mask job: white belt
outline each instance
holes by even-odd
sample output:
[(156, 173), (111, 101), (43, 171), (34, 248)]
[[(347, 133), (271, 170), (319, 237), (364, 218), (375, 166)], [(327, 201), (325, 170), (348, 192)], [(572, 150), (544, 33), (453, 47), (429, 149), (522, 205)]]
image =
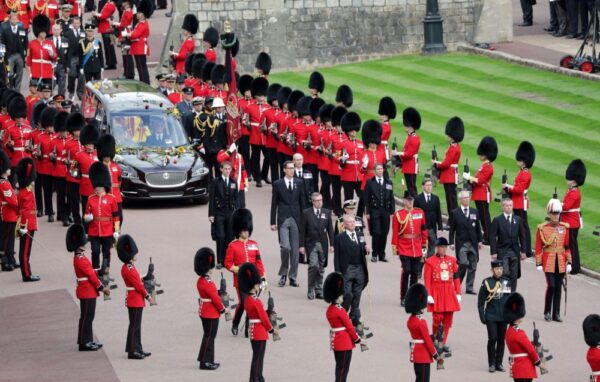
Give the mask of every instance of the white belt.
[(420, 339), (412, 339), (411, 342), (413, 344), (424, 344), (424, 340)]
[(88, 178), (89, 178), (89, 174), (81, 174), (81, 177)]
[(454, 168), (458, 168), (460, 166), (457, 164), (451, 164), (450, 167)]
[(580, 212), (580, 208), (574, 208), (576, 209), (571, 209), (563, 211), (564, 212)]
[(25, 151), (25, 147), (14, 147), (13, 150), (16, 151)]
[(414, 154), (416, 155), (413, 155), (413, 158), (418, 159), (418, 154)]
[(251, 122), (250, 125), (253, 126), (260, 126), (260, 123), (256, 122)]
[(339, 332), (347, 330), (345, 327), (338, 327), (336, 328), (332, 328), (331, 327), (330, 332), (335, 333), (335, 332)]
[(133, 291), (136, 289), (133, 287), (126, 287), (126, 290), (129, 291)]
[(361, 163), (357, 160), (352, 160), (350, 161), (346, 161), (346, 164), (350, 164), (352, 165)]
[(88, 279), (88, 277), (83, 277), (75, 279), (77, 280), (77, 282), (87, 281)]
[(527, 357), (530, 355), (527, 353), (517, 353), (515, 354), (514, 354), (509, 355), (513, 358)]
[(48, 64), (52, 64), (52, 61), (50, 61), (42, 59), (33, 59), (32, 61), (33, 63)]
[(2, 200), (1, 205), (6, 205), (9, 203), (4, 201), (3, 201)]
[(205, 302), (208, 303), (213, 301), (210, 299), (204, 298), (200, 298), (201, 303), (202, 302)]
[(386, 139), (385, 141), (381, 141), (381, 144), (386, 145), (388, 144), (388, 142)]
[(261, 323), (261, 320), (259, 319), (250, 319), (249, 322), (250, 324), (254, 324)]
[(596, 372), (592, 372), (591, 375), (592, 377), (596, 376), (600, 376), (600, 371), (594, 371)]

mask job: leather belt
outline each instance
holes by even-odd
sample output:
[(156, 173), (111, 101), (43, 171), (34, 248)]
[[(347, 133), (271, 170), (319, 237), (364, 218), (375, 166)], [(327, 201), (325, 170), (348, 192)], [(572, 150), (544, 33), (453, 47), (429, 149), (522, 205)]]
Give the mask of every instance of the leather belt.
[(419, 234), (403, 234), (401, 237), (401, 238), (412, 239), (416, 238), (420, 238), (422, 236)]
[(93, 221), (112, 221), (113, 218), (111, 217), (94, 217)]

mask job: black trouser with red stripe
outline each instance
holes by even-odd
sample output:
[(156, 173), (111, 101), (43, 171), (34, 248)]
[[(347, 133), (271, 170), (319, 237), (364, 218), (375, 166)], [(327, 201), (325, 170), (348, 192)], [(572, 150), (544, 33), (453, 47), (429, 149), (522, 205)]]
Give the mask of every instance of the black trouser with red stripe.
[(545, 274), (547, 285), (545, 296), (544, 314), (551, 314), (553, 318), (560, 316), (560, 310), (562, 290), (563, 280), (565, 276), (565, 273), (559, 273), (558, 260), (557, 258), (555, 261), (555, 271), (551, 273), (552, 272), (545, 272)]
[(578, 245), (578, 234), (579, 228), (569, 228), (569, 248), (571, 253), (572, 259), (572, 269), (571, 274), (576, 274), (580, 273), (581, 269), (579, 252)]
[(416, 180), (417, 178), (417, 174), (404, 174), (404, 176), (406, 184), (406, 190), (408, 190), (411, 196), (416, 197), (418, 193), (417, 190)]
[(321, 186), (319, 191), (322, 195), (323, 199), (323, 208), (332, 210), (331, 187), (331, 180), (329, 174), (326, 170), (319, 170), (320, 177), (321, 181)]
[(486, 201), (474, 201), (478, 212), (478, 218), (480, 222), (483, 232), (483, 242), (489, 245), (489, 231), (491, 224), (491, 219), (489, 211), (489, 203)]
[(232, 326), (237, 328), (240, 324), (241, 318), (244, 312), (244, 302), (246, 298), (247, 294), (248, 293), (240, 292), (239, 288), (235, 288), (238, 296), (238, 304), (235, 311), (232, 323)]
[(124, 55), (123, 54), (122, 57), (123, 64), (124, 76), (127, 79), (134, 79), (135, 75), (135, 71), (134, 62), (132, 55), (128, 54)]
[(262, 374), (263, 370), (263, 365), (266, 348), (266, 340), (251, 340), (251, 344), (253, 352), (252, 359), (249, 382), (264, 382), (265, 380)]
[(202, 364), (207, 363), (214, 363), (214, 344), (218, 329), (219, 319), (201, 318), (202, 322), (203, 330), (204, 331), (201, 345), (198, 357), (198, 361)]
[(108, 266), (110, 266), (110, 249), (111, 251), (113, 236), (101, 237), (88, 237), (91, 245), (92, 259), (92, 265), (94, 269), (99, 269), (101, 265), (100, 258), (100, 252), (102, 252), (103, 260), (108, 258)]
[(341, 177), (338, 175), (330, 175), (331, 182), (332, 196), (332, 207), (334, 212), (337, 217), (342, 216), (343, 210), (342, 206), (341, 189)]
[(147, 65), (146, 60), (147, 59), (146, 55), (134, 55), (133, 57), (135, 64), (138, 73), (139, 81), (147, 83), (149, 86), (150, 82), (150, 79)]
[(0, 228), (0, 237), (2, 241), (0, 249), (1, 249), (2, 265), (6, 266), (15, 265), (16, 261), (14, 255), (14, 250), (15, 232), (16, 222), (10, 222), (2, 221)]
[[(241, 135), (241, 136), (238, 141), (238, 151), (242, 156), (244, 160), (244, 164), (247, 170), (250, 169), (249, 174), (247, 175), (252, 176), (251, 159), (250, 152), (249, 135)], [(246, 127), (242, 127), (243, 130)]]
[(69, 213), (67, 208), (68, 202), (67, 198), (67, 194), (66, 177), (53, 177), (54, 188), (55, 188), (57, 195), (57, 219), (61, 221), (67, 221)]
[(346, 382), (351, 362), (352, 354), (352, 350), (348, 350), (344, 351), (334, 351), (334, 355), (336, 363), (335, 374), (335, 382)]
[(418, 282), (419, 273), (421, 266), (421, 257), (414, 257), (404, 256), (400, 254), (400, 258), (402, 266), (401, 275), (401, 280), (400, 297), (403, 301), (409, 287), (413, 285)]
[(53, 189), (53, 179), (52, 175), (48, 174), (38, 174), (38, 178), (39, 177), (42, 184), (44, 204), (45, 208), (45, 215), (50, 216), (54, 215), (53, 203), (52, 199)]
[(93, 334), (92, 325), (95, 315), (96, 302), (96, 298), (92, 298), (88, 299), (80, 299), (80, 316), (78, 330), (78, 338), (77, 343), (80, 345), (85, 345), (93, 341)]
[(280, 178), (279, 165), (277, 158), (278, 153), (277, 152), (275, 148), (267, 148), (267, 152), (269, 157), (269, 162), (271, 177), (270, 181), (273, 183), (274, 182)]
[[(34, 190), (36, 203), (36, 207), (38, 212), (38, 214), (43, 214), (44, 209), (43, 211), (44, 202), (42, 186), (43, 182), (41, 178), (41, 174), (38, 173), (38, 177), (39, 181), (34, 182)], [(38, 162), (35, 162), (36, 166), (38, 166)]]
[(428, 363), (414, 363), (413, 368), (414, 366), (415, 375), (416, 377), (415, 382), (429, 382), (430, 380), (430, 364)]
[(134, 308), (132, 307), (128, 307), (129, 323), (127, 338), (126, 347), (125, 351), (129, 353), (138, 352), (140, 353), (144, 351), (141, 343), (141, 325), (142, 319), (143, 307)]
[(81, 224), (82, 222), (80, 211), (80, 202), (79, 183), (73, 182), (67, 182), (68, 206), (68, 210), (72, 216), (75, 224)]
[(104, 56), (105, 64), (107, 68), (116, 68), (117, 61), (116, 56), (115, 47), (112, 41), (111, 37), (113, 36), (111, 32), (102, 34), (102, 39), (104, 47)]
[(457, 192), (457, 185), (453, 183), (444, 183), (443, 185), (445, 193), (445, 196), (448, 216), (451, 212), (458, 207)]
[(20, 236), (19, 260), (21, 272), (23, 280), (31, 277), (30, 259), (32, 242), (35, 231), (28, 230), (27, 234)]

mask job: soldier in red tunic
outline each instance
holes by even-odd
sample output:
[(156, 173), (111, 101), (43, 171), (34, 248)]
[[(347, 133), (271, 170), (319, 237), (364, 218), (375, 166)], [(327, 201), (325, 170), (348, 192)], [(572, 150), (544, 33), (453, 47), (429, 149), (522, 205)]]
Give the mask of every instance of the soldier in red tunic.
[(16, 97), (8, 104), (8, 114), (11, 118), (5, 122), (3, 131), (5, 132), (4, 136), (3, 145), (6, 149), (5, 150), (10, 156), (11, 160), (10, 167), (14, 169), (20, 160), (27, 157), (31, 157), (32, 129), (26, 119), (26, 103), (22, 97)]
[(323, 142), (321, 141), (320, 128), (321, 123), (319, 113), (320, 108), (326, 103), (322, 98), (311, 98), (311, 101), (309, 102), (310, 122), (307, 127), (310, 139), (310, 143), (307, 142), (307, 169), (312, 172), (313, 180), (314, 192), (319, 192), (319, 166), (321, 159), (321, 154), (323, 146)]
[(391, 241), (392, 249), (392, 253), (399, 256), (402, 263), (402, 267), (400, 285), (400, 292), (401, 306), (405, 305), (405, 297), (408, 287), (416, 283), (418, 278), (424, 251), (426, 250), (428, 239), (425, 215), (424, 211), (418, 208), (413, 208), (414, 198), (408, 191), (405, 191), (403, 203), (403, 208), (399, 209), (392, 217), (392, 236)]
[(427, 321), (422, 318), (423, 312), (427, 305), (428, 297), (427, 289), (421, 283), (416, 283), (410, 287), (406, 293), (405, 304), (405, 311), (411, 315), (406, 323), (411, 336), (410, 347), (411, 353), (410, 360), (413, 364), (415, 374), (417, 382), (429, 382), (430, 378), (430, 366), (434, 359), (443, 366), (443, 358), (436, 350), (428, 329)]
[(489, 245), (489, 233), (491, 222), (489, 210), (489, 204), (491, 200), (492, 193), (491, 186), (491, 182), (494, 171), (492, 163), (496, 158), (498, 153), (498, 147), (496, 141), (493, 137), (485, 136), (481, 141), (477, 149), (477, 154), (482, 162), (481, 166), (474, 177), (469, 173), (463, 173), (463, 178), (472, 184), (472, 192), (471, 199), (475, 202), (483, 232), (483, 245)]
[(547, 285), (545, 298), (544, 317), (545, 321), (553, 321), (562, 322), (560, 315), (560, 308), (562, 285), (565, 274), (571, 271), (571, 255), (569, 247), (569, 234), (568, 236), (569, 225), (563, 222), (559, 222), (562, 205), (558, 199), (552, 198), (547, 205), (548, 221), (538, 225), (536, 233), (536, 242), (535, 253), (537, 270), (545, 272)]
[(535, 160), (535, 151), (533, 145), (527, 141), (522, 141), (516, 153), (516, 161), (520, 169), (514, 181), (514, 185), (504, 184), (502, 186), (510, 196), (513, 201), (513, 210), (515, 214), (521, 218), (521, 223), (520, 228), (523, 232), (525, 239), (524, 247), (527, 257), (532, 257), (531, 235), (527, 215), (529, 207), (528, 190), (531, 183), (531, 169)]
[(269, 158), (270, 180), (266, 180), (266, 182), (270, 183), (274, 182), (280, 178), (280, 173), (277, 148), (278, 149), (279, 144), (278, 125), (278, 116), (283, 112), (279, 106), (277, 95), (282, 86), (279, 84), (275, 83), (269, 85), (267, 92), (267, 102), (272, 108), (265, 110), (265, 125), (267, 129), (265, 147), (266, 145), (267, 154)]
[(131, 45), (126, 43), (124, 45), (124, 40), (122, 34), (123, 31), (132, 29), (134, 16), (133, 14), (131, 0), (123, 0), (121, 3), (122, 12), (120, 21), (113, 22), (113, 27), (119, 31), (119, 39), (121, 42), (123, 69), (123, 76), (127, 79), (134, 79), (135, 73), (133, 58), (130, 52)]
[(38, 88), (37, 90), (38, 85), (36, 81), (32, 80), (30, 80), (29, 85), (29, 95), (26, 96), (25, 99), (27, 103), (27, 110), (26, 119), (30, 120), (31, 116), (32, 109), (33, 107), (39, 100), (40, 99), (37, 93)]
[(126, 305), (128, 309), (129, 323), (125, 350), (128, 354), (128, 359), (144, 359), (152, 354), (144, 351), (141, 342), (141, 329), (142, 315), (146, 299), (151, 306), (156, 304), (154, 298), (146, 291), (141, 278), (134, 264), (137, 260), (138, 249), (134, 240), (130, 235), (123, 235), (117, 242), (116, 246), (118, 257), (123, 263), (121, 270), (122, 277), (126, 286)]
[(112, 15), (117, 11), (117, 4), (112, 0), (107, 0), (104, 4), (100, 12), (93, 12), (92, 15), (98, 19), (98, 31), (102, 36), (102, 40), (104, 48), (104, 56), (106, 65), (106, 69), (110, 70), (112, 69), (116, 69), (117, 60), (116, 59), (115, 47), (113, 43), (114, 33), (113, 27), (111, 24)]
[(353, 93), (351, 88), (348, 85), (344, 84), (339, 86), (336, 92), (336, 98), (335, 96), (336, 106), (342, 107), (346, 109), (350, 109), (353, 104)]
[(269, 54), (265, 52), (260, 52), (257, 57), (255, 64), (255, 68), (260, 78), (261, 77), (267, 79), (272, 67), (272, 60)]
[(382, 130), (381, 141), (378, 146), (377, 151), (383, 154), (385, 158), (385, 163), (390, 160), (389, 144), (389, 140), (391, 136), (392, 130), (391, 126), (390, 121), (396, 118), (397, 112), (395, 103), (391, 97), (386, 96), (381, 99), (379, 105), (378, 113), (380, 117), (380, 121), (382, 126)]
[(417, 195), (416, 179), (419, 171), (418, 158), (418, 154), (421, 141), (415, 130), (419, 130), (421, 125), (421, 117), (418, 111), (412, 107), (408, 107), (403, 112), (403, 123), (407, 136), (402, 152), (392, 152), (392, 155), (398, 156), (402, 164), (402, 172), (404, 175), (407, 189), (413, 197)]
[(587, 354), (587, 361), (592, 371), (590, 378), (590, 382), (600, 382), (600, 316), (597, 314), (589, 314), (583, 322), (583, 329), (585, 342), (589, 347)]
[(304, 95), (301, 91), (297, 90), (292, 91), (290, 88), (283, 88), (282, 92), (277, 94), (280, 98), (279, 103), (287, 111), (282, 118), (281, 123), (278, 129), (279, 136), (281, 143), (281, 151), (282, 155), (279, 159), (279, 163), (282, 175), (284, 175), (284, 163), (287, 161), (292, 161), (297, 148), (297, 143), (293, 134), (292, 133), (292, 128), (296, 123), (300, 123), (301, 119), (298, 115), (297, 108), (298, 102)]
[(307, 191), (309, 194), (315, 191), (314, 184), (318, 179), (314, 174), (318, 174), (316, 158), (312, 155), (317, 138), (315, 134), (311, 134), (309, 127), (312, 123), (310, 109), (310, 104), (313, 99), (309, 96), (304, 96), (297, 102), (297, 112), (298, 116), (301, 120), (291, 126), (291, 132), (297, 145), (295, 153), (301, 154), (306, 168), (305, 175), (307, 175), (306, 179), (310, 179)]
[(346, 382), (350, 367), (353, 349), (358, 342), (366, 346), (366, 342), (362, 342), (351, 321), (346, 310), (342, 305), (344, 298), (344, 277), (339, 273), (334, 272), (329, 274), (325, 280), (323, 287), (323, 297), (325, 301), (330, 304), (325, 314), (330, 326), (330, 348), (334, 351), (334, 355), (336, 363), (335, 374), (335, 382)]
[(369, 120), (364, 123), (361, 131), (362, 135), (362, 141), (366, 148), (361, 162), (362, 164), (361, 170), (363, 173), (363, 179), (361, 185), (361, 191), (364, 192), (367, 181), (375, 177), (375, 166), (378, 164), (386, 165), (387, 161), (385, 157), (385, 152), (379, 150), (379, 146), (381, 142), (382, 131), (382, 127), (380, 123), (374, 120)]
[(19, 208), (19, 233), (20, 239), (19, 260), (21, 267), (22, 280), (25, 282), (32, 282), (39, 281), (40, 277), (32, 274), (30, 263), (31, 247), (34, 234), (37, 229), (37, 222), (35, 197), (33, 190), (33, 183), (36, 178), (35, 166), (32, 158), (23, 158), (16, 167), (16, 175), (19, 186), (18, 200)]
[(79, 351), (96, 351), (102, 347), (102, 344), (94, 342), (92, 325), (95, 315), (96, 299), (101, 291), (105, 296), (110, 296), (110, 292), (109, 288), (105, 288), (99, 279), (97, 273), (93, 268), (90, 261), (85, 255), (85, 247), (88, 241), (84, 227), (79, 224), (74, 224), (67, 230), (66, 237), (66, 247), (68, 252), (74, 252), (73, 264), (76, 278), (76, 296), (80, 301), (80, 316), (78, 328), (78, 339)]
[(523, 298), (520, 294), (515, 292), (508, 297), (504, 305), (503, 312), (504, 319), (509, 325), (506, 334), (506, 345), (510, 354), (509, 359), (511, 370), (511, 376), (515, 382), (530, 382), (537, 377), (535, 366), (539, 366), (541, 374), (547, 372), (545, 364), (540, 358), (525, 331), (519, 328), (525, 315), (525, 302)]
[[(250, 146), (249, 144), (250, 128), (248, 116), (248, 107), (253, 101), (251, 93), (251, 84), (253, 80), (252, 76), (246, 74), (241, 76), (238, 83), (238, 89), (241, 95), (238, 99), (238, 105), (240, 112), (240, 116), (239, 121), (240, 125), (239, 130), (241, 135), (237, 143), (239, 147), (239, 153), (244, 157), (244, 162), (250, 164)], [(281, 101), (278, 105), (282, 106)]]
[(432, 159), (432, 162), (440, 172), (439, 179), (444, 188), (445, 193), (447, 210), (448, 214), (458, 207), (457, 192), (457, 186), (459, 178), (458, 173), (458, 168), (461, 155), (461, 149), (459, 144), (464, 138), (464, 125), (462, 120), (458, 117), (452, 117), (447, 123), (445, 129), (445, 133), (448, 138), (449, 145), (443, 161)]
[(205, 31), (203, 35), (203, 43), (205, 51), (204, 52), (207, 61), (209, 62), (216, 63), (217, 59), (217, 55), (215, 47), (216, 47), (219, 41), (219, 33), (217, 29), (213, 27), (208, 27)]
[(98, 158), (109, 170), (111, 178), (111, 185), (112, 187), (110, 192), (114, 197), (117, 204), (120, 226), (123, 226), (123, 210), (122, 205), (123, 199), (121, 193), (122, 174), (121, 167), (113, 161), (116, 154), (116, 143), (114, 137), (109, 134), (104, 134), (99, 139), (97, 143), (97, 152)]
[(58, 12), (59, 10), (57, 2), (54, 0), (37, 0), (34, 4), (33, 11), (32, 9), (31, 15), (34, 19), (37, 15), (42, 14), (47, 16), (50, 20), (53, 25), (55, 20), (58, 16)]
[(48, 217), (48, 222), (54, 222), (53, 193), (53, 179), (52, 175), (53, 165), (51, 158), (53, 148), (52, 141), (55, 137), (54, 128), (54, 120), (57, 114), (57, 110), (52, 107), (46, 107), (42, 112), (40, 116), (40, 121), (43, 131), (39, 134), (35, 143), (38, 148), (36, 157), (40, 160), (37, 169), (42, 185), (45, 213)]
[[(358, 114), (354, 112), (347, 112), (341, 119), (341, 126), (348, 139), (341, 144), (341, 155), (338, 159), (339, 165), (341, 169), (341, 179), (345, 200), (353, 199), (355, 192), (360, 201), (362, 194), (361, 186), (363, 175), (361, 171), (362, 161), (364, 154), (364, 145), (362, 141), (357, 139), (357, 133), (360, 129), (361, 125), (361, 120)], [(362, 216), (362, 206), (359, 202), (358, 216)]]
[(81, 113), (71, 113), (67, 118), (66, 125), (70, 136), (66, 144), (66, 158), (64, 162), (67, 174), (66, 175), (68, 200), (69, 222), (71, 223), (82, 224), (80, 209), (80, 180), (81, 176), (76, 159), (78, 153), (84, 150), (84, 147), (79, 140), (81, 128), (85, 125), (85, 119)]
[(149, 23), (147, 19), (150, 18), (154, 10), (154, 7), (151, 0), (140, 0), (137, 9), (136, 17), (137, 21), (133, 30), (126, 29), (120, 34), (124, 37), (129, 37), (131, 43), (130, 54), (133, 56), (135, 65), (137, 69), (139, 81), (150, 84), (150, 79), (146, 60), (150, 53), (148, 39), (150, 32)]
[(94, 162), (89, 169), (89, 175), (95, 193), (88, 198), (84, 216), (84, 220), (88, 225), (88, 235), (90, 239), (92, 250), (92, 263), (95, 269), (100, 268), (100, 251), (102, 251), (104, 261), (106, 258), (110, 267), (110, 251), (114, 240), (118, 240), (120, 231), (120, 225), (118, 208), (116, 198), (111, 194), (112, 182), (111, 175), (106, 165), (101, 162)]
[(252, 214), (248, 209), (237, 209), (232, 216), (232, 226), (235, 239), (228, 246), (224, 262), (224, 267), (234, 274), (234, 286), (238, 295), (238, 304), (234, 316), (231, 330), (234, 335), (238, 335), (238, 327), (243, 313), (244, 313), (246, 297), (247, 292), (239, 287), (238, 275), (240, 266), (244, 263), (255, 263), (263, 282), (266, 277), (257, 242), (249, 239), (253, 231)]
[(229, 310), (224, 307), (214, 282), (211, 278), (212, 271), (215, 267), (216, 257), (212, 249), (204, 247), (197, 251), (194, 260), (194, 270), (199, 277), (197, 283), (197, 288), (199, 296), (199, 315), (201, 319), (204, 332), (199, 352), (198, 359), (200, 363), (200, 369), (205, 370), (215, 370), (221, 365), (214, 362), (214, 342), (217, 335), (220, 315)]
[(453, 313), (460, 310), (461, 292), (461, 287), (456, 258), (446, 255), (448, 243), (447, 238), (441, 237), (437, 239), (436, 248), (436, 255), (429, 258), (425, 261), (424, 274), (424, 282), (429, 294), (428, 301), (428, 311), (433, 313), (433, 317), (432, 332), (437, 334), (439, 326), (443, 324), (443, 352), (450, 353), (450, 348), (446, 345), (449, 332), (453, 322)]
[(323, 93), (325, 86), (325, 80), (323, 76), (320, 72), (316, 71), (311, 73), (308, 84), (309, 93), (312, 98), (320, 98), (321, 93)]
[(251, 171), (254, 181), (256, 181), (256, 187), (262, 187), (262, 177), (260, 161), (261, 151), (263, 155), (263, 165), (268, 167), (269, 159), (264, 145), (266, 137), (261, 129), (265, 121), (265, 111), (272, 107), (266, 103), (266, 95), (269, 84), (266, 79), (260, 77), (252, 80), (251, 91), (255, 101), (247, 107), (250, 126), (250, 135), (249, 142), (252, 148), (251, 159)]
[(564, 197), (562, 204), (562, 211), (560, 221), (569, 224), (569, 246), (573, 262), (571, 274), (578, 274), (581, 269), (578, 245), (578, 234), (579, 230), (583, 225), (581, 210), (581, 195), (579, 187), (584, 185), (586, 176), (586, 168), (584, 164), (579, 158), (570, 163), (566, 171), (565, 176), (567, 182), (568, 190)]
[(279, 336), (278, 329), (274, 328), (271, 323), (268, 315), (264, 308), (259, 296), (261, 290), (262, 278), (260, 271), (254, 263), (244, 263), (239, 267), (238, 280), (240, 291), (246, 295), (244, 302), (247, 311), (249, 330), (249, 336), (253, 352), (249, 382), (261, 382), (265, 380), (262, 374), (264, 357), (266, 349), (266, 343), (269, 338), (269, 334), (272, 334), (274, 339)]
[(33, 32), (36, 38), (29, 43), (28, 54), (26, 60), (26, 64), (29, 68), (32, 80), (45, 82), (51, 85), (54, 72), (53, 63), (57, 61), (58, 55), (56, 48), (52, 42), (46, 38), (50, 31), (51, 24), (50, 20), (47, 16), (40, 14), (34, 18), (32, 25)]
[(15, 229), (17, 220), (18, 208), (18, 201), (17, 196), (8, 178), (11, 173), (11, 161), (4, 151), (0, 150), (0, 199), (1, 203), (0, 208), (0, 216), (1, 220), (0, 233), (0, 257), (2, 262), (1, 271), (12, 271), (19, 266), (14, 257), (14, 247)]
[(76, 166), (78, 172), (80, 177), (79, 191), (81, 204), (82, 215), (85, 214), (88, 199), (94, 192), (94, 188), (90, 180), (89, 169), (92, 164), (98, 160), (95, 148), (95, 145), (99, 138), (99, 133), (96, 127), (92, 125), (87, 125), (82, 128), (79, 136), (79, 140), (84, 149), (76, 154), (72, 166)]
[(332, 128), (330, 132), (330, 147), (328, 150), (328, 154), (330, 157), (329, 175), (331, 180), (331, 186), (333, 210), (336, 216), (341, 216), (343, 212), (342, 207), (342, 199), (341, 195), (342, 191), (341, 184), (341, 169), (339, 163), (339, 159), (342, 154), (342, 148), (344, 143), (347, 139), (347, 137), (342, 130), (341, 125), (341, 119), (347, 111), (345, 107), (337, 106), (331, 112), (331, 122)]
[(67, 169), (64, 163), (67, 158), (67, 143), (69, 139), (67, 130), (66, 121), (69, 113), (65, 111), (59, 111), (55, 118), (54, 128), (57, 135), (52, 141), (52, 150), (50, 155), (50, 159), (52, 163), (52, 170), (53, 186), (57, 195), (57, 219), (62, 222), (65, 227), (69, 226), (69, 215), (67, 193), (67, 184), (66, 180), (67, 174)]

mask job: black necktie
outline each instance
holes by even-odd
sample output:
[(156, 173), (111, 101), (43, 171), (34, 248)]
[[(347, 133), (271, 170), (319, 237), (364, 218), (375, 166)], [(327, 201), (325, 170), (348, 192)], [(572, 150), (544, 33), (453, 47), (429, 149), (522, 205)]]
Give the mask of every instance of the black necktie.
[(426, 195), (426, 203), (428, 204), (430, 201), (430, 196), (428, 195)]
[(464, 210), (464, 214), (467, 218), (468, 216), (468, 210), (466, 207)]
[(300, 171), (297, 173), (299, 174), (299, 178), (302, 178), (302, 172)]
[(356, 243), (356, 236), (354, 232), (352, 234), (351, 232), (351, 237), (354, 243)]
[(291, 181), (288, 181), (288, 190), (291, 192), (293, 192), (292, 183)]
[(378, 179), (378, 180), (380, 187), (383, 187), (383, 182), (381, 178)]
[(320, 213), (320, 209), (317, 209), (316, 212), (316, 217), (319, 218), (321, 214)]

